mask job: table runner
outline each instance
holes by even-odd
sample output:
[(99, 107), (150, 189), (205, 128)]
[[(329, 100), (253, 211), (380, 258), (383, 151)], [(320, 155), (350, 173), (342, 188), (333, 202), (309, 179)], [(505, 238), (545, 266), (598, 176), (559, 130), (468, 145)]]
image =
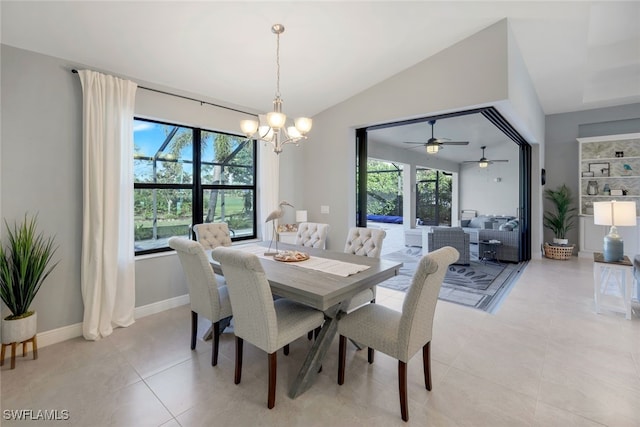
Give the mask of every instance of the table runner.
[[(343, 277), (347, 277), (370, 268), (368, 265), (355, 264), (331, 259), (314, 256), (311, 256), (308, 260), (288, 263), (300, 267), (336, 275)], [(254, 244), (249, 245), (235, 246), (232, 248), (251, 253), (259, 257), (277, 262), (281, 262), (273, 259), (273, 256), (269, 256), (263, 255), (267, 248), (266, 247)]]

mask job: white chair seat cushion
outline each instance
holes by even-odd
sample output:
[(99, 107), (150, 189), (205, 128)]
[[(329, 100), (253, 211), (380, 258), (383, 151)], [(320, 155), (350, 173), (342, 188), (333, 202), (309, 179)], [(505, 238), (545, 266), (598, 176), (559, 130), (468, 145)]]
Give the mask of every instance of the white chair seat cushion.
[(401, 313), (399, 312), (378, 304), (369, 304), (344, 316), (338, 323), (338, 330), (339, 334), (351, 338), (353, 336), (360, 345), (373, 348), (397, 359), (398, 359), (398, 342)]
[(375, 293), (374, 289), (366, 289), (360, 292), (353, 297), (350, 302), (348, 306), (346, 311), (349, 312), (356, 308), (369, 303), (375, 298)]
[[(228, 292), (227, 286), (218, 286), (218, 290), (220, 302), (220, 320), (227, 317), (232, 316), (232, 309)], [(218, 320), (214, 320), (214, 322), (216, 321)]]
[(272, 349), (262, 349), (268, 352), (273, 352), (292, 342), (300, 337), (305, 335), (310, 331), (322, 325), (324, 318), (323, 313), (310, 307), (292, 301), (285, 298), (280, 298), (274, 302), (277, 320), (278, 335), (276, 348)]

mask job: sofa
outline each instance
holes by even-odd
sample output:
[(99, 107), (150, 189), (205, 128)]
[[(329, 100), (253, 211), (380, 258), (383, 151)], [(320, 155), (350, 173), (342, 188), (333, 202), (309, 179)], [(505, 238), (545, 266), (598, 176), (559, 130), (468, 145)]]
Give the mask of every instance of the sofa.
[[(503, 216), (495, 216), (481, 215), (470, 219), (461, 221), (462, 228), (470, 237), (470, 243), (477, 246), (471, 250), (475, 253), (478, 251), (477, 245), (480, 241), (487, 240), (499, 240), (502, 244), (496, 248), (496, 258), (502, 261), (519, 262), (519, 253), (520, 229), (518, 221), (515, 217)], [(480, 258), (483, 254), (478, 254)]]

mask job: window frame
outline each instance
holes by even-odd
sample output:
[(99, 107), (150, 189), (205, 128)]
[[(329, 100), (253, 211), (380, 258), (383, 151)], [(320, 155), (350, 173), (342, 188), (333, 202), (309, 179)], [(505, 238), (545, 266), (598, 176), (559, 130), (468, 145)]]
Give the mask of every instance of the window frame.
[[(257, 186), (257, 178), (258, 150), (256, 139), (246, 140), (252, 143), (253, 159), (252, 171), (253, 179), (251, 184), (203, 184), (201, 175), (202, 169), (202, 158), (201, 153), (203, 132), (226, 135), (246, 141), (245, 136), (221, 131), (152, 119), (134, 116), (134, 122), (140, 121), (156, 125), (175, 126), (191, 130), (193, 143), (192, 152), (192, 160), (193, 178), (191, 183), (184, 184), (176, 183), (159, 183), (133, 182), (133, 190), (142, 189), (151, 189), (191, 190), (192, 198), (191, 224), (189, 228), (190, 238), (195, 238), (192, 231), (193, 225), (203, 223), (204, 192), (210, 190), (247, 190), (252, 191), (253, 198), (252, 202), (253, 230), (252, 234), (237, 237), (231, 236), (232, 241), (239, 241), (257, 239)], [(173, 251), (169, 246), (158, 247), (158, 248), (135, 250), (135, 256), (145, 255)], [(136, 241), (134, 236), (134, 247)]]

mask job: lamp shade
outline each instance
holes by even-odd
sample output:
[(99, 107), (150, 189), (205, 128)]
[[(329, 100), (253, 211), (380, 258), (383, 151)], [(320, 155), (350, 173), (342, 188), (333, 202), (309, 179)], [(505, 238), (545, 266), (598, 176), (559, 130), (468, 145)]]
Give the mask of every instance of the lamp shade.
[(636, 203), (632, 201), (614, 201), (598, 202), (594, 202), (594, 223), (597, 225), (622, 226), (636, 226)]
[(307, 222), (307, 211), (305, 210), (297, 210), (296, 213), (296, 222)]

